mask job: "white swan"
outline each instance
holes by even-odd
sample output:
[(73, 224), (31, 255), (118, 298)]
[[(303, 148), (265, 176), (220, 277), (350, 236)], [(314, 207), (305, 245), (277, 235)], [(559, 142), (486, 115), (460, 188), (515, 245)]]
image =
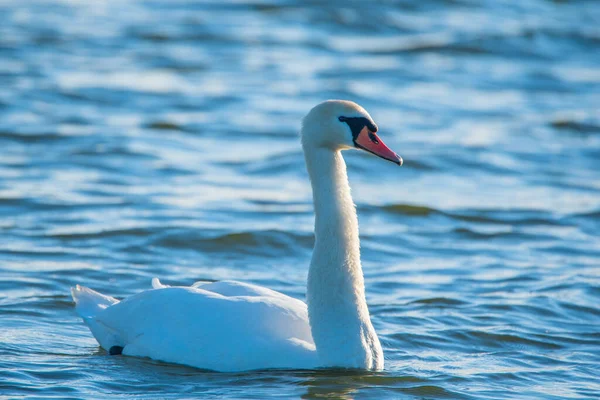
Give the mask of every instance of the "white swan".
[(370, 319), (365, 297), (364, 282), (360, 258), (358, 225), (355, 207), (352, 201), (344, 161), (339, 151), (358, 147), (402, 166), (402, 159), (388, 148), (376, 135), (377, 127), (368, 113), (358, 105), (350, 101), (330, 100), (315, 106), (304, 119), (301, 134), (306, 163), (312, 186), (315, 212), (315, 245), (308, 276), (307, 303), (263, 287), (240, 282), (226, 281), (182, 287), (163, 286), (155, 277), (152, 288), (120, 301), (78, 285), (71, 291), (77, 310), (101, 346), (112, 354), (149, 357), (153, 359), (219, 371), (236, 371), (275, 368), (311, 369), (321, 367), (337, 367), (380, 370), (384, 367), (383, 351)]

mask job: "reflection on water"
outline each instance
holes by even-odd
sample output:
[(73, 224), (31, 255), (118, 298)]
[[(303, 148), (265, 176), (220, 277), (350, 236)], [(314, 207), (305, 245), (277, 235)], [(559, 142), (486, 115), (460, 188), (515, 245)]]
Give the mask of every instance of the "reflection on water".
[[(399, 1), (362, 3), (277, 1), (255, 2), (89, 2), (39, 0), (1, 4), (0, 38), (0, 340), (1, 395), (94, 398), (180, 398), (184, 397), (271, 398), (582, 398), (597, 398), (600, 336), (600, 113), (600, 9), (596, 2)], [(379, 124), (382, 138), (406, 160), (402, 169), (357, 152), (345, 154), (361, 227), (361, 244), (370, 312), (386, 354), (386, 371), (377, 374), (352, 371), (268, 371), (222, 374), (126, 357), (110, 357), (100, 349), (73, 310), (68, 288), (78, 282), (121, 298), (149, 287), (154, 275), (169, 284), (190, 284), (199, 280), (237, 279), (261, 284), (302, 299), (312, 246), (312, 199), (298, 137), (300, 119), (314, 104), (329, 98), (347, 98), (362, 104)]]

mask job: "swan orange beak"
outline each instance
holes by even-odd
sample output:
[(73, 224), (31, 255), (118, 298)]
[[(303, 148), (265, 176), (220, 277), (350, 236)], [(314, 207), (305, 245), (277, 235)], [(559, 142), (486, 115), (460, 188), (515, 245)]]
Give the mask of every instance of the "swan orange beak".
[(397, 154), (387, 147), (381, 139), (373, 132), (372, 132), (365, 126), (360, 132), (354, 140), (355, 146), (374, 154), (382, 158), (395, 163), (401, 166), (403, 163), (403, 159)]

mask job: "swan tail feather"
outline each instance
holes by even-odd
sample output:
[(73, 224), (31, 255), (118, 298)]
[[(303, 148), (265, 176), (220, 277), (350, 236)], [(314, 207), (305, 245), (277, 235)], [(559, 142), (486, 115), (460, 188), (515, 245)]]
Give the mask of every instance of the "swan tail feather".
[(155, 289), (160, 289), (169, 287), (169, 285), (162, 284), (158, 278), (156, 277), (155, 276), (152, 280), (152, 288)]
[(72, 298), (76, 304), (76, 311), (82, 318), (91, 331), (95, 338), (104, 349), (108, 350), (112, 347), (121, 345), (122, 341), (119, 334), (115, 330), (95, 318), (98, 314), (107, 308), (119, 302), (117, 299), (105, 295), (83, 286), (77, 285), (71, 289)]
[(84, 318), (93, 317), (106, 308), (118, 302), (118, 300), (112, 297), (102, 294), (83, 286), (77, 285), (71, 289), (71, 293), (76, 305), (76, 309), (79, 315)]

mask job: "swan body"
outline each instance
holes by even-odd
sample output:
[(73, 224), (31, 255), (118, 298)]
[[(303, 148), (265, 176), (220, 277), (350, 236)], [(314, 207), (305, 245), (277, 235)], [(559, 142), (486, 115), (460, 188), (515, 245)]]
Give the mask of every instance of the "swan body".
[(226, 281), (188, 287), (169, 287), (162, 285), (155, 278), (154, 289), (141, 292), (119, 302), (79, 285), (72, 290), (77, 303), (77, 309), (102, 347), (108, 350), (114, 346), (122, 346), (124, 355), (139, 356), (206, 369), (221, 371), (238, 371), (286, 366), (296, 369), (314, 368), (318, 366), (314, 344), (311, 335), (306, 305), (301, 301), (263, 287), (239, 282)]
[(367, 112), (353, 102), (332, 100), (316, 105), (304, 119), (301, 134), (307, 168), (313, 189), (313, 199), (315, 207), (315, 246), (309, 270), (307, 289), (307, 303), (263, 287), (234, 281), (195, 284), (190, 287), (170, 287), (162, 284), (155, 278), (152, 283), (153, 289), (136, 294), (121, 301), (78, 285), (71, 290), (77, 311), (102, 347), (107, 350), (116, 349), (124, 355), (148, 357), (158, 360), (218, 371), (237, 371), (274, 368), (310, 369), (321, 367), (338, 367), (380, 370), (384, 367), (383, 351), (371, 322), (365, 296), (364, 281), (360, 259), (357, 215), (351, 197), (344, 161), (339, 150), (359, 148), (401, 165), (402, 159), (386, 147), (376, 134), (377, 127)]

